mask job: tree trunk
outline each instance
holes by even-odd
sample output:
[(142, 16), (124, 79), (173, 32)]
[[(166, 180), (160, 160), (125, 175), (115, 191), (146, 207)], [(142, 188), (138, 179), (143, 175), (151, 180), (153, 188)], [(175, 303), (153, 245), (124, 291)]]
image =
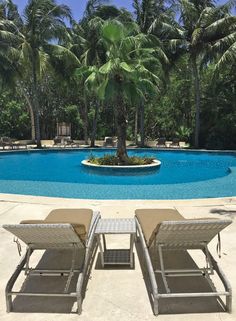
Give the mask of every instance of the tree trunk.
[(198, 148), (199, 146), (199, 139), (200, 121), (200, 99), (201, 95), (200, 84), (199, 73), (197, 64), (196, 59), (196, 57), (192, 57), (192, 70), (194, 82), (195, 103), (195, 125), (194, 140), (194, 144), (195, 148)]
[(120, 97), (122, 96), (120, 95), (119, 94), (117, 101), (116, 111), (117, 129), (117, 136), (118, 140), (117, 145), (117, 155), (120, 164), (126, 164), (128, 159), (128, 157), (126, 147), (126, 132), (127, 128), (126, 113), (126, 109), (124, 103)]
[(135, 113), (135, 126), (134, 130), (135, 144), (138, 145), (138, 108), (136, 108)]
[(34, 141), (35, 141), (36, 137), (35, 134), (35, 122), (34, 111), (33, 106), (30, 99), (22, 86), (20, 82), (18, 84), (21, 92), (25, 99), (27, 103), (28, 110), (30, 115), (31, 123), (31, 140)]
[(145, 137), (144, 122), (144, 106), (143, 101), (140, 106), (140, 129), (141, 143), (141, 147), (145, 147)]
[(32, 63), (33, 84), (33, 91), (34, 109), (34, 116), (35, 128), (35, 132), (36, 138), (37, 148), (41, 148), (40, 126), (39, 111), (39, 104), (38, 93), (37, 78), (36, 63), (36, 59), (37, 53), (33, 52)]
[(85, 145), (88, 145), (88, 115), (87, 98), (85, 92), (84, 94), (84, 102), (83, 115), (84, 135), (84, 139)]
[(95, 102), (95, 112), (93, 120), (93, 125), (91, 137), (91, 142), (90, 146), (93, 147), (95, 147), (96, 134), (97, 130), (97, 123), (98, 117), (99, 107), (99, 103), (97, 102)]

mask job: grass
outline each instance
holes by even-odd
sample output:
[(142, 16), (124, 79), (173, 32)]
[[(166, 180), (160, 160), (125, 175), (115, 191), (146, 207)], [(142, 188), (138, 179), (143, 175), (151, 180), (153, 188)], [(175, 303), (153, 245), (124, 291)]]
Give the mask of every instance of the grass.
[(136, 156), (128, 157), (127, 162), (124, 164), (120, 164), (119, 161), (118, 157), (117, 157), (113, 155), (106, 154), (102, 157), (94, 157), (92, 154), (88, 159), (90, 163), (97, 165), (111, 165), (109, 166), (126, 165), (132, 166), (139, 165), (147, 165), (152, 163), (154, 159), (153, 157), (138, 157)]

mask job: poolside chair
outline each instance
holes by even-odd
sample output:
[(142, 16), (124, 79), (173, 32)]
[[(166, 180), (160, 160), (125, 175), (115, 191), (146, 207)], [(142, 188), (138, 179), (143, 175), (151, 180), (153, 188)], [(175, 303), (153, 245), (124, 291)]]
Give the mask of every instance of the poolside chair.
[[(18, 239), (24, 242), (27, 246), (26, 252), (7, 284), (5, 292), (6, 298), (7, 312), (11, 311), (13, 307), (12, 300), (12, 296), (17, 296), (68, 297), (77, 299), (78, 314), (82, 313), (82, 304), (84, 287), (86, 283), (86, 279), (90, 271), (91, 263), (97, 248), (97, 241), (94, 235), (95, 228), (100, 218), (100, 214), (89, 209), (55, 209), (43, 220), (37, 220), (23, 221), (19, 224), (15, 224), (3, 225), (3, 228), (12, 233)], [(26, 276), (25, 282), (29, 278), (35, 276), (68, 276), (63, 293), (55, 293), (55, 289), (48, 293), (18, 291), (18, 292), (12, 290), (15, 283), (18, 277), (23, 270)], [(30, 257), (35, 250), (51, 250), (65, 249), (72, 251), (71, 265), (69, 269), (45, 269), (29, 268)], [(82, 259), (82, 267), (79, 269), (75, 267), (75, 257), (81, 252), (83, 252)], [(70, 291), (72, 278), (77, 277), (77, 283), (76, 288)]]
[(170, 145), (170, 147), (180, 147), (180, 142), (179, 138), (173, 138), (173, 140)]
[(65, 147), (65, 145), (63, 139), (60, 137), (55, 137), (53, 140), (54, 144), (53, 142), (53, 147)]
[(65, 147), (79, 147), (79, 144), (74, 142), (75, 141), (70, 138), (72, 137), (65, 137), (64, 140)]
[[(141, 248), (147, 270), (151, 291), (154, 314), (158, 316), (160, 305), (160, 300), (166, 299), (195, 298), (208, 297), (215, 298), (219, 301), (226, 311), (231, 311), (232, 301), (232, 292), (231, 287), (226, 277), (209, 251), (208, 246), (209, 242), (223, 230), (227, 226), (233, 222), (228, 219), (185, 219), (177, 210), (169, 209), (138, 209), (136, 212), (137, 231), (141, 245)], [(198, 249), (203, 251), (206, 261), (206, 267), (199, 268), (187, 250), (192, 250)], [(215, 273), (215, 271), (223, 285), (224, 290), (218, 291), (215, 287), (211, 278)], [(194, 287), (188, 287), (196, 276), (198, 281), (195, 280)], [(204, 285), (204, 290), (198, 288), (200, 283)], [(220, 296), (226, 296), (226, 302), (224, 303)], [(174, 280), (178, 286), (176, 291), (173, 285)], [(185, 279), (181, 283), (181, 277)], [(183, 277), (193, 277), (187, 279)]]
[(166, 147), (166, 138), (164, 137), (162, 137), (158, 139), (157, 142), (156, 147)]
[(0, 142), (1, 148), (2, 146), (4, 150), (5, 148), (6, 147), (11, 147), (9, 148), (13, 149), (12, 140), (8, 137), (1, 137)]
[(114, 137), (105, 137), (103, 144), (104, 147), (114, 147), (116, 143), (116, 141), (112, 138)]

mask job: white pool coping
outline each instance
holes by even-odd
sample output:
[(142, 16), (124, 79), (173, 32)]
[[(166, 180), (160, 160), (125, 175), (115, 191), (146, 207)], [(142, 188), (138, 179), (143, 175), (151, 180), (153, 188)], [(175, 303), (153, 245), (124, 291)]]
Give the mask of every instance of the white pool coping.
[(151, 164), (143, 165), (121, 165), (123, 166), (119, 165), (99, 165), (91, 163), (89, 160), (83, 160), (81, 163), (82, 165), (95, 168), (112, 169), (116, 170), (129, 169), (146, 169), (151, 168), (160, 167), (161, 163), (159, 160), (153, 160)]

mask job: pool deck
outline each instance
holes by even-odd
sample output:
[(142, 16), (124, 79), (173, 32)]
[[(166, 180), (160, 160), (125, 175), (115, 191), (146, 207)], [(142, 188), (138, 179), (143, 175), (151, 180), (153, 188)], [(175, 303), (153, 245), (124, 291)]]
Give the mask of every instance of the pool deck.
[[(83, 305), (83, 314), (79, 316), (73, 312), (73, 307), (66, 303), (61, 304), (57, 299), (52, 305), (51, 299), (46, 300), (39, 313), (35, 304), (26, 299), (21, 300), (16, 312), (8, 314), (5, 311), (5, 302), (4, 289), (7, 281), (19, 261), (16, 246), (12, 241), (12, 235), (4, 230), (0, 229), (1, 236), (0, 257), (0, 321), (22, 321), (44, 321), (59, 320), (68, 321), (72, 320), (91, 321), (142, 321), (146, 320), (171, 321), (184, 321), (188, 320), (195, 321), (201, 320), (214, 321), (230, 321), (236, 320), (236, 295), (233, 291), (233, 313), (216, 312), (211, 304), (205, 299), (203, 304), (198, 306), (193, 303), (194, 298), (183, 303), (166, 306), (166, 312), (157, 317), (153, 315), (138, 257), (135, 248), (135, 266), (132, 270), (128, 268), (102, 269), (99, 265), (99, 257), (95, 258)], [(61, 208), (92, 208), (100, 211), (103, 218), (133, 217), (135, 208), (176, 208), (181, 214), (187, 218), (214, 217), (230, 217), (234, 222), (222, 232), (222, 258), (218, 259), (216, 253), (216, 239), (211, 242), (210, 248), (215, 258), (220, 261), (220, 265), (227, 276), (234, 290), (236, 286), (236, 197), (218, 199), (165, 201), (113, 200), (85, 200), (41, 197), (4, 194), (0, 194), (0, 224), (11, 223), (17, 223), (24, 219), (43, 219), (52, 209)], [(127, 242), (127, 236), (116, 237), (112, 236), (108, 239), (110, 245), (116, 247)]]

